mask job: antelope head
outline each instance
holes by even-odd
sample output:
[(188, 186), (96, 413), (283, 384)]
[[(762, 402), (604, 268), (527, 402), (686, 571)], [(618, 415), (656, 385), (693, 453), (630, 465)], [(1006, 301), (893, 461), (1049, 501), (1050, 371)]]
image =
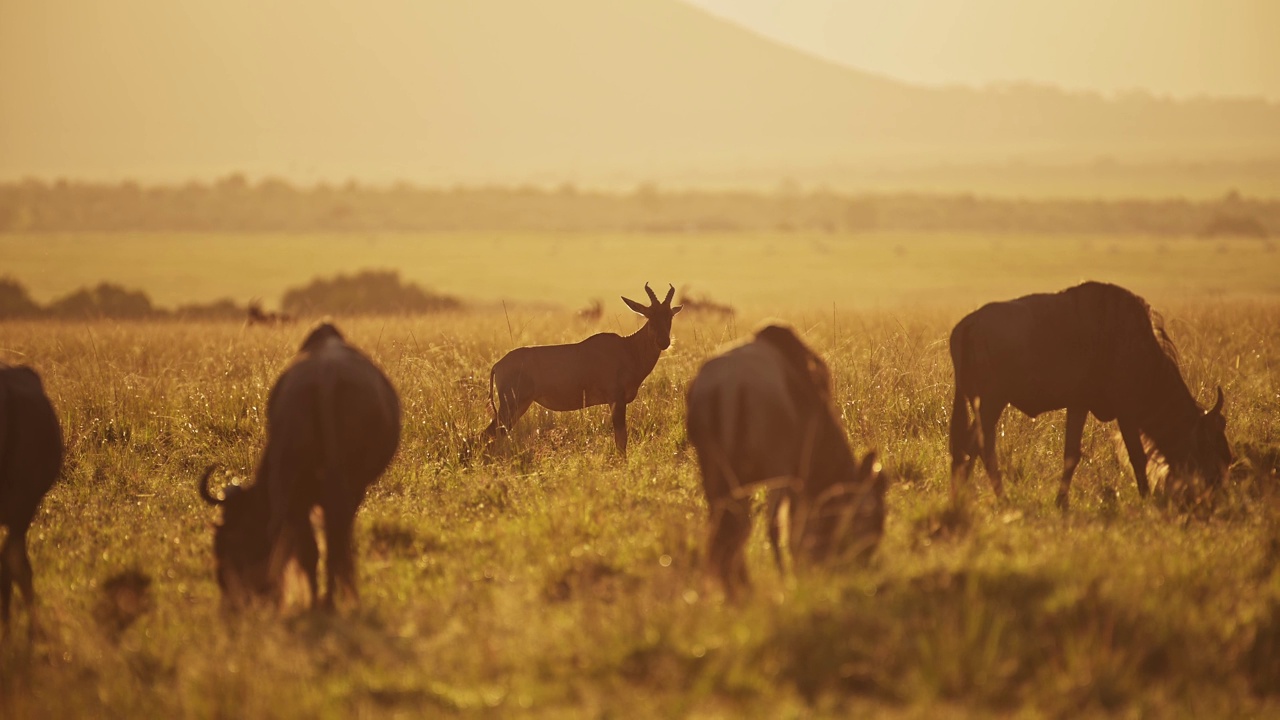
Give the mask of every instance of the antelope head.
[(665, 298), (661, 302), (646, 282), (645, 290), (650, 300), (650, 304), (646, 306), (628, 298), (622, 297), (627, 306), (638, 314), (647, 318), (650, 331), (655, 339), (660, 350), (666, 350), (671, 345), (670, 334), (672, 319), (683, 307), (678, 305), (673, 307), (671, 303), (675, 292), (674, 286), (671, 286)]

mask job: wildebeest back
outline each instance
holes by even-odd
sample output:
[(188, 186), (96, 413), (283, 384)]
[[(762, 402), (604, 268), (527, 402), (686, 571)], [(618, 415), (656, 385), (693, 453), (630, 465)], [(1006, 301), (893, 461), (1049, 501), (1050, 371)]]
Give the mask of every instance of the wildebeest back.
[(773, 478), (798, 477), (804, 449), (801, 412), (787, 379), (790, 370), (786, 357), (775, 347), (766, 343), (753, 342), (738, 346), (706, 362), (688, 389), (688, 423), (691, 440), (708, 443), (720, 453), (735, 477), (744, 485)]
[(985, 397), (1009, 403), (1030, 416), (1069, 406), (1085, 407), (1101, 420), (1110, 420), (1136, 402), (1152, 381), (1164, 381), (1177, 368), (1144, 300), (1115, 285), (1091, 282), (1056, 293), (1042, 293), (985, 305), (962, 319), (953, 330), (951, 342), (958, 389), (967, 397)]
[(356, 349), (335, 338), (309, 349), (279, 378), (268, 401), (268, 444), (263, 464), (274, 469), (279, 458), (288, 458), (289, 472), (281, 475), (271, 490), (278, 501), (286, 489), (293, 493), (290, 503), (295, 507), (309, 507), (326, 488), (326, 482), (295, 484), (297, 480), (328, 474), (352, 486), (343, 488), (343, 493), (360, 494), (389, 464), (397, 448), (401, 429), (401, 413), (397, 395), (383, 374)]

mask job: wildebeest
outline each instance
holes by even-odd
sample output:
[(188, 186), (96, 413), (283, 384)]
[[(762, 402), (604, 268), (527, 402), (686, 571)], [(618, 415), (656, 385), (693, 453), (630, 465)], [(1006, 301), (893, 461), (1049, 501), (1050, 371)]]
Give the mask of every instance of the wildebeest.
[(751, 494), (759, 487), (768, 487), (768, 526), (776, 560), (781, 570), (779, 510), (784, 497), (790, 509), (789, 543), (794, 560), (816, 563), (843, 551), (865, 557), (875, 549), (883, 530), (886, 477), (872, 451), (858, 464), (832, 406), (830, 376), (826, 364), (787, 327), (772, 324), (758, 331), (753, 339), (707, 361), (687, 388), (687, 435), (696, 450), (710, 517), (708, 563), (732, 598), (740, 587), (749, 585), (743, 549), (751, 530)]
[[(673, 286), (661, 302), (646, 283), (645, 290), (651, 301), (648, 307), (623, 296), (623, 301), (635, 312), (648, 319), (638, 331), (625, 337), (614, 333), (598, 333), (576, 344), (523, 347), (510, 351), (493, 366), (490, 375), (490, 402), (495, 416), (483, 434), (491, 439), (510, 430), (534, 402), (553, 411), (570, 411), (603, 404), (611, 404), (614, 439), (619, 452), (625, 455), (627, 446), (626, 405), (634, 400), (642, 383), (654, 368), (662, 351), (669, 347), (672, 318), (682, 309), (670, 304), (675, 291)], [(496, 386), (498, 402), (494, 407), (493, 394)]]
[(956, 382), (950, 430), (953, 497), (969, 476), (976, 455), (980, 453), (997, 497), (1004, 491), (996, 454), (996, 427), (1005, 406), (1012, 405), (1031, 417), (1050, 410), (1067, 409), (1064, 468), (1056, 504), (1067, 510), (1071, 478), (1080, 460), (1083, 429), (1088, 413), (1105, 422), (1116, 420), (1133, 469), (1140, 495), (1148, 496), (1148, 446), (1168, 463), (1170, 481), (1200, 477), (1209, 488), (1223, 483), (1233, 458), (1225, 435), (1224, 396), (1219, 387), (1215, 405), (1207, 412), (1200, 409), (1180, 374), (1176, 350), (1159, 317), (1142, 298), (1116, 285), (1088, 282), (1054, 294), (1036, 294), (984, 306), (960, 320), (949, 337)]
[(282, 581), (288, 561), (296, 559), (308, 577), (313, 600), (318, 597), (317, 574), (319, 551), (309, 517), (314, 506), (322, 509), (327, 557), (325, 606), (334, 607), (336, 592), (356, 597), (355, 568), (352, 535), (355, 516), (367, 489), (387, 468), (398, 446), (401, 428), (401, 414), (398, 396), (387, 378), (363, 353), (347, 343), (335, 326), (325, 323), (313, 330), (302, 344), (298, 355), (273, 386), (267, 405), (267, 444), (250, 487), (228, 486), (221, 501), (209, 491), (210, 466), (199, 483), (200, 496), (210, 504), (222, 506), (222, 519), (213, 536), (217, 579), (228, 604), (241, 605), (254, 598), (282, 599)]
[(34, 634), (36, 627), (35, 598), (32, 569), (26, 547), (27, 532), (42, 499), (58, 477), (61, 470), (64, 450), (60, 423), (37, 373), (27, 366), (12, 367), (0, 364), (0, 526), (7, 527), (7, 536), (0, 550), (0, 618), (6, 635), (9, 627), (13, 583), (18, 585), (28, 609), (30, 632)]

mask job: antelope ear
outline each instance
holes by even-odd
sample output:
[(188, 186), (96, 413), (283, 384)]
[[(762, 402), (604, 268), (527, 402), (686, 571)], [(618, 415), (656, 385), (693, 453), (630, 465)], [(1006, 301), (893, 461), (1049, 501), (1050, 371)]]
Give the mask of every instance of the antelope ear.
[(648, 317), (647, 307), (637, 302), (625, 297), (620, 298), (626, 303), (628, 307), (638, 314), (642, 316)]
[(683, 306), (682, 305), (678, 305), (671, 308), (671, 315), (673, 315), (677, 314), (681, 311)]

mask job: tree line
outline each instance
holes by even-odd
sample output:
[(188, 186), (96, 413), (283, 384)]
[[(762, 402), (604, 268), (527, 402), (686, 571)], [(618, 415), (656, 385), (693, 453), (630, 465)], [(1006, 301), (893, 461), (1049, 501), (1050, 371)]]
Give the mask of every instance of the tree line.
[(587, 191), (568, 184), (557, 187), (478, 187), (426, 188), (405, 184), (374, 186), (360, 184), (299, 186), (275, 178), (253, 181), (237, 173), (211, 183), (145, 186), (134, 182), (106, 183), (31, 180), (0, 184), (0, 232), (141, 232), (582, 231), (605, 232), (816, 232), (925, 231), (1233, 236), (1264, 237), (1280, 232), (1280, 199), (1249, 198), (1232, 191), (1208, 201), (1177, 198), (1157, 200), (1023, 199), (934, 194), (844, 194), (823, 190), (803, 190), (786, 182), (774, 192), (690, 190), (672, 191), (645, 183), (628, 192)]

